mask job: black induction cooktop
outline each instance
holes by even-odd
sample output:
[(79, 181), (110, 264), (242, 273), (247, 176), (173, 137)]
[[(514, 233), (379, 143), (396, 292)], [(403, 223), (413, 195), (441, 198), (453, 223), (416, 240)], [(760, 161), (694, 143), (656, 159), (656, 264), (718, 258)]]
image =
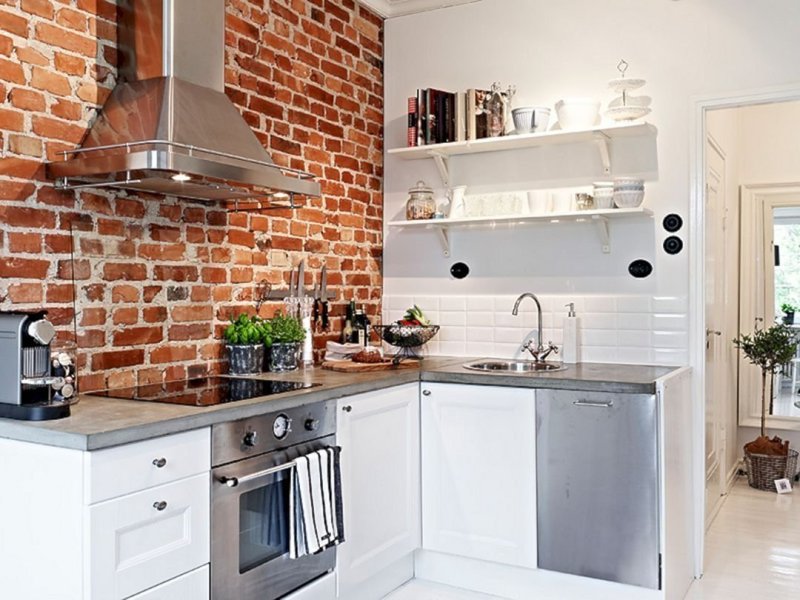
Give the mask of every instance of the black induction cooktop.
[(303, 382), (247, 378), (203, 377), (198, 378), (124, 388), (104, 390), (99, 392), (92, 392), (93, 395), (119, 399), (197, 406), (210, 406), (229, 403), (254, 398), (274, 395), (297, 390), (310, 388), (321, 385)]

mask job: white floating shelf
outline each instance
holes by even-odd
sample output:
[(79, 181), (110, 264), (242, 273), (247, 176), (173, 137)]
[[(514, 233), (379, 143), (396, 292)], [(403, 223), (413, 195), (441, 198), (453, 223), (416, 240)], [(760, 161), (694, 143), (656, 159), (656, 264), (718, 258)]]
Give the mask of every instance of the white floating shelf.
[(608, 224), (609, 219), (640, 217), (649, 217), (653, 214), (651, 210), (643, 207), (635, 208), (603, 209), (540, 214), (526, 214), (456, 218), (390, 221), (387, 226), (398, 228), (425, 229), (433, 229), (437, 231), (441, 238), (445, 256), (450, 256), (450, 229), (458, 228), (524, 225), (534, 223), (586, 222), (597, 226), (601, 240), (602, 252), (610, 253), (610, 234)]
[(593, 143), (598, 146), (605, 174), (611, 174), (609, 143), (618, 138), (648, 136), (655, 136), (658, 128), (648, 123), (633, 123), (620, 125), (600, 126), (583, 130), (556, 130), (539, 133), (506, 136), (456, 142), (390, 149), (387, 154), (406, 160), (435, 159), (445, 186), (449, 188), (449, 159), (454, 156), (532, 148), (553, 145), (579, 143)]

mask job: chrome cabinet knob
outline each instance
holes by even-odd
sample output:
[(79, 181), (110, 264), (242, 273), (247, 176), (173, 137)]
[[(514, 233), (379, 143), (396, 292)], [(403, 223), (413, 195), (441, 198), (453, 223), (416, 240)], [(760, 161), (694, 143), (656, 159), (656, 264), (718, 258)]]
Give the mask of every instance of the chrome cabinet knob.
[(155, 467), (160, 469), (161, 468), (165, 467), (167, 463), (167, 459), (163, 457), (159, 458), (157, 458), (152, 461), (152, 463)]
[(422, 391), (422, 394), (425, 396), (430, 396), (432, 392), (430, 390), (426, 389)]
[(156, 501), (158, 502), (154, 502), (153, 507), (158, 511), (162, 511), (166, 509), (167, 507), (167, 502), (165, 501)]
[(349, 412), (348, 413), (352, 411), (352, 406), (350, 405), (346, 405), (341, 409), (345, 412)]

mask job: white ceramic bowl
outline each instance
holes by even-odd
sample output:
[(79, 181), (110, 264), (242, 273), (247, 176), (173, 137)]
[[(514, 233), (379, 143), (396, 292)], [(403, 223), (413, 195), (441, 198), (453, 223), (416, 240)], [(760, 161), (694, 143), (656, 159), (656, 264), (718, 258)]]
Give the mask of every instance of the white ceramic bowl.
[(555, 106), (556, 111), (561, 129), (566, 130), (592, 128), (599, 120), (600, 102), (589, 98), (567, 98), (559, 101)]
[(514, 123), (516, 132), (521, 134), (546, 131), (549, 124), (551, 110), (547, 107), (535, 106), (533, 107), (521, 107), (512, 110), (512, 116)]
[(609, 190), (606, 194), (604, 189), (599, 193), (595, 192), (594, 197), (594, 207), (597, 209), (610, 209), (614, 207), (614, 198), (613, 191)]
[(644, 197), (644, 190), (639, 191), (615, 191), (613, 195), (614, 204), (619, 208), (634, 208), (639, 206), (642, 204)]

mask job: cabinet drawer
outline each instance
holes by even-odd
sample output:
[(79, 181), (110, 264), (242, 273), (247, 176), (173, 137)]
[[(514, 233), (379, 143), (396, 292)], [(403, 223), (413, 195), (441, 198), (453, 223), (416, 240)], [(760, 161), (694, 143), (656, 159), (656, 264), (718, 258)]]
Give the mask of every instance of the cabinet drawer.
[(209, 474), (205, 473), (193, 477), (94, 505), (85, 509), (89, 512), (88, 525), (90, 597), (97, 600), (116, 600), (125, 598), (201, 566), (209, 562), (210, 495)]
[(129, 600), (208, 600), (210, 596), (209, 567), (207, 565), (201, 568), (164, 583), (130, 598)]
[(87, 453), (87, 503), (91, 504), (210, 471), (210, 428), (201, 429)]

